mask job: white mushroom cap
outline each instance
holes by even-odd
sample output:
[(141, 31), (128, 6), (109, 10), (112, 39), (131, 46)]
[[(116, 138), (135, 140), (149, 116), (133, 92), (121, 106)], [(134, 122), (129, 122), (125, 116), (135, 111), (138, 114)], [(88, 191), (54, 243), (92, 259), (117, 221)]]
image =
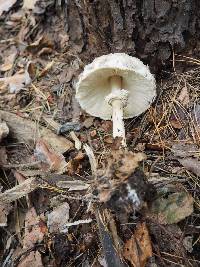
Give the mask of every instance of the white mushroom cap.
[(109, 77), (117, 75), (122, 77), (122, 88), (128, 91), (128, 99), (126, 107), (124, 107), (124, 118), (130, 118), (138, 115), (145, 111), (150, 106), (156, 95), (156, 85), (154, 77), (150, 72), (149, 67), (144, 65), (139, 59), (130, 56), (124, 53), (116, 53), (102, 56), (97, 58), (90, 64), (85, 67), (76, 85), (76, 97), (80, 104), (83, 110), (92, 115), (104, 119), (111, 119), (112, 115), (112, 107), (105, 99), (111, 92)]

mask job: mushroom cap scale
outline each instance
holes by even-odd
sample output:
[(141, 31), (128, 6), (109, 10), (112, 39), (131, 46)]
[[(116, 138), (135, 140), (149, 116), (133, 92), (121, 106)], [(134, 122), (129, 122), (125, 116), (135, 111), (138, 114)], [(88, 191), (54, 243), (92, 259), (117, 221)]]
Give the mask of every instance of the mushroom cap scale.
[(83, 110), (92, 115), (104, 119), (111, 119), (112, 115), (112, 107), (104, 100), (111, 92), (110, 81), (110, 77), (118, 75), (122, 78), (122, 89), (128, 90), (128, 99), (126, 107), (124, 107), (124, 117), (125, 119), (137, 116), (149, 108), (156, 95), (156, 85), (154, 76), (150, 72), (148, 66), (146, 66), (138, 59), (123, 53), (116, 53), (102, 56), (97, 58), (90, 64), (85, 67), (76, 85), (76, 97)]

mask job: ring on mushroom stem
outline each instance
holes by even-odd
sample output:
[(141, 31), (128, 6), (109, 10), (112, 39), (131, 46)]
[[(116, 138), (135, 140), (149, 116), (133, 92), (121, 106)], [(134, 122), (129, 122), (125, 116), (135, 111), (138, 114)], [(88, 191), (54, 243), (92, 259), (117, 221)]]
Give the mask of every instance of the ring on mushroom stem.
[(82, 108), (87, 112), (93, 116), (108, 120), (113, 120), (113, 137), (122, 137), (122, 146), (126, 146), (124, 123), (123, 119), (131, 118), (139, 115), (148, 109), (156, 95), (156, 85), (154, 77), (150, 72), (148, 66), (146, 66), (138, 59), (123, 53), (116, 53), (102, 56), (95, 59), (91, 64), (87, 65), (82, 73), (79, 77), (79, 79), (76, 85), (76, 97)]

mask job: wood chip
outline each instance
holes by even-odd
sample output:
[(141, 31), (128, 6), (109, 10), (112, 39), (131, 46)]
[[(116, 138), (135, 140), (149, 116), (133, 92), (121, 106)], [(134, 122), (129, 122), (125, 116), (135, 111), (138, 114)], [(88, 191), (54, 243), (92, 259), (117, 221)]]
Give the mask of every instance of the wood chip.
[(55, 134), (50, 130), (44, 127), (40, 126), (37, 127), (35, 123), (33, 121), (26, 119), (20, 117), (13, 113), (8, 112), (1, 110), (0, 111), (0, 119), (3, 119), (7, 124), (9, 128), (11, 135), (20, 142), (24, 142), (30, 144), (30, 145), (34, 145), (35, 141), (39, 139), (40, 138), (44, 139), (55, 151), (62, 154), (72, 148), (73, 146), (72, 142), (61, 136), (58, 136)]

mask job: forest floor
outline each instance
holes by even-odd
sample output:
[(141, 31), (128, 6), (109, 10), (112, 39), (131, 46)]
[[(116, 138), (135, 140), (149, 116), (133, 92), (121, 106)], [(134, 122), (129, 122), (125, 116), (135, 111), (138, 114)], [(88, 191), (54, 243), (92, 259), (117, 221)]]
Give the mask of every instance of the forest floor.
[(127, 144), (128, 151), (120, 151), (118, 140), (112, 139), (112, 122), (92, 117), (81, 110), (75, 99), (74, 84), (83, 67), (94, 59), (83, 59), (69, 44), (69, 38), (64, 29), (64, 17), (50, 14), (47, 7), (37, 7), (40, 15), (22, 10), (21, 4), (10, 5), (10, 11), (2, 13), (4, 0), (0, 2), (0, 146), (0, 266), (36, 267), (47, 266), (80, 266), (84, 267), (117, 266), (200, 266), (200, 178), (200, 60), (182, 55), (175, 55), (171, 63), (173, 71), (165, 73), (157, 79), (157, 99), (145, 114), (125, 121)]

